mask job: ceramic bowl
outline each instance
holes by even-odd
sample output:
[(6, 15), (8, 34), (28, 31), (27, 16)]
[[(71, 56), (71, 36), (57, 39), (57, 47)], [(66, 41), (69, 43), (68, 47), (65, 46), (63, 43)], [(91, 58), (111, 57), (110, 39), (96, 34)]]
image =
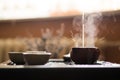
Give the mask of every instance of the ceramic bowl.
[(93, 64), (97, 62), (95, 61), (97, 61), (100, 54), (100, 50), (97, 48), (72, 48), (71, 54), (71, 58), (74, 63), (75, 61), (75, 64)]
[(12, 62), (18, 65), (22, 65), (25, 64), (23, 53), (24, 52), (8, 52), (9, 57)]
[(51, 53), (48, 53), (44, 51), (28, 51), (24, 53), (24, 58), (27, 65), (43, 65), (47, 63), (51, 55)]

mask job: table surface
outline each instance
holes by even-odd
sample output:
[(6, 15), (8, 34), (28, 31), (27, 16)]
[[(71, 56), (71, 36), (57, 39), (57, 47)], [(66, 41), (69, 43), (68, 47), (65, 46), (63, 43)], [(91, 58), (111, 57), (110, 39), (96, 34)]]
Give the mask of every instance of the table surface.
[[(97, 64), (76, 64), (69, 62), (64, 62), (61, 60), (49, 60), (51, 61), (47, 61), (49, 62), (43, 65), (9, 65), (5, 63), (0, 64), (0, 80), (23, 80), (28, 79), (32, 80), (30, 79), (37, 80), (46, 80), (50, 79), (55, 80), (63, 80), (67, 79), (68, 80), (68, 79), (73, 80), (81, 79), (85, 80), (83, 79), (101, 80), (99, 79), (104, 80), (106, 77), (106, 80), (110, 79), (115, 80), (119, 80), (120, 78), (120, 64), (112, 63), (104, 61), (97, 61)], [(21, 77), (18, 77), (19, 76)]]
[(72, 62), (65, 62), (61, 59), (51, 59), (48, 61), (49, 62), (43, 65), (14, 65), (16, 64), (12, 65), (8, 65), (8, 63), (7, 65), (8, 61), (0, 64), (0, 68), (120, 68), (120, 64), (114, 63), (103, 61), (97, 61), (96, 64), (75, 64)]

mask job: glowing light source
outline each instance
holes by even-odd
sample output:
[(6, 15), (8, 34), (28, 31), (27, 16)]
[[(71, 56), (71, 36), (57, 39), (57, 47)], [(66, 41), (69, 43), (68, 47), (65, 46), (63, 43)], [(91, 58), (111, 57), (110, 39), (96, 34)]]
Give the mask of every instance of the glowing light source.
[(77, 15), (83, 12), (89, 13), (90, 12), (102, 11), (119, 10), (120, 8), (120, 0), (0, 0), (0, 19), (9, 19), (13, 18), (11, 19), (18, 18), (28, 18), (43, 17), (60, 16), (69, 15), (67, 16), (72, 15)]

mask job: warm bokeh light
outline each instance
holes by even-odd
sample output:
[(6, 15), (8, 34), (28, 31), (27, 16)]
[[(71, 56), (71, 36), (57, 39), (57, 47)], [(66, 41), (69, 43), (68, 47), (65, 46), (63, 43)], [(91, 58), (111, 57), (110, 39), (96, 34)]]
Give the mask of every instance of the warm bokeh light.
[(82, 12), (87, 12), (85, 13), (91, 12), (102, 11), (119, 10), (120, 8), (120, 0), (0, 0), (0, 19), (11, 19), (26, 18), (30, 18), (43, 17), (60, 16), (66, 16), (77, 15), (81, 13)]

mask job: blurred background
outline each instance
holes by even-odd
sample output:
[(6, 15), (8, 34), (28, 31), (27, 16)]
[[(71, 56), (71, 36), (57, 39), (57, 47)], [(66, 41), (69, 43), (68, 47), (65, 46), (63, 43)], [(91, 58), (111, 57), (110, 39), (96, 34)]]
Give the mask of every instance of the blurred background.
[(31, 50), (45, 50), (51, 52), (52, 54), (51, 58), (61, 58), (66, 54), (70, 52), (72, 47), (76, 47), (76, 41), (80, 48), (82, 43), (83, 42), (81, 37), (82, 35), (82, 26), (85, 26), (85, 30), (87, 34), (84, 35), (87, 36), (91, 33), (90, 37), (86, 37), (85, 39), (85, 43), (88, 43), (92, 41), (90, 40), (94, 40), (94, 47), (98, 47), (101, 51), (100, 55), (99, 60), (103, 60), (118, 63), (120, 63), (120, 10), (120, 0), (16, 0), (0, 0), (0, 62), (3, 62), (9, 59), (8, 54), (9, 51), (22, 51), (20, 52)]

